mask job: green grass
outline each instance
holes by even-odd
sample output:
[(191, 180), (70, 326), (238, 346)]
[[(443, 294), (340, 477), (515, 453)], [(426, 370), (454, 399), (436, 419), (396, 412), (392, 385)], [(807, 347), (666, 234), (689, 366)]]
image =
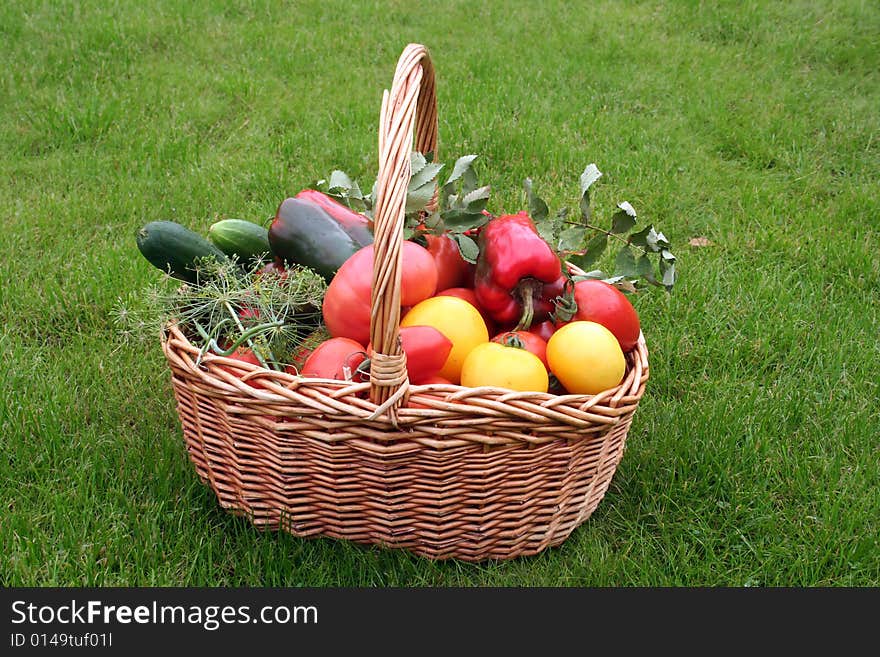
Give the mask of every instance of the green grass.
[[(0, 299), (3, 389), (0, 395), (0, 538), (3, 585), (591, 585), (880, 586), (880, 300), (880, 47), (880, 6), (874, 2), (560, 2), (526, 3), (422, 2), (415, 11), (408, 3), (124, 2), (10, 2), (0, 6)], [(493, 184), (492, 210), (519, 210), (526, 175), (552, 207), (575, 202), (579, 172), (592, 161), (606, 174), (593, 195), (600, 212), (625, 199), (672, 240), (681, 280), (670, 299), (659, 291), (636, 298), (651, 354), (651, 378), (611, 488), (595, 514), (560, 547), (531, 558), (489, 564), (435, 563), (400, 552), (259, 531), (222, 511), (187, 461), (161, 350), (124, 343), (110, 318), (117, 300), (153, 280), (155, 273), (136, 251), (133, 231), (148, 220), (170, 217), (202, 232), (218, 217), (267, 218), (281, 200), (337, 167), (372, 182), (380, 101), (402, 47), (413, 40), (430, 46), (438, 70), (441, 160), (478, 152), (481, 178)], [(711, 247), (688, 247), (696, 235), (711, 239)]]

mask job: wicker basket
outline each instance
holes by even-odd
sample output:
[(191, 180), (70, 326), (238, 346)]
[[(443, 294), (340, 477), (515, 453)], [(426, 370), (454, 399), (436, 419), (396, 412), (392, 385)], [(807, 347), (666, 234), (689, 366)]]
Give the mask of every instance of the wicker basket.
[(390, 92), (384, 92), (380, 119), (371, 334), (374, 352), (370, 382), (357, 384), (299, 377), (208, 354), (197, 364), (198, 350), (176, 326), (168, 326), (161, 342), (168, 362), (188, 453), (201, 479), (212, 487), (224, 509), (248, 516), (257, 527), (285, 530), (299, 537), (323, 536), (405, 549), (433, 559), (454, 558), (471, 561), (531, 555), (558, 544), (589, 517), (604, 496), (624, 450), (626, 435), (649, 375), (644, 338), (627, 356), (627, 370), (622, 384), (595, 396), (512, 392), (508, 390), (447, 385), (409, 385), (398, 339), (400, 267), (404, 207), (413, 137), (419, 152), (437, 151), (437, 117), (433, 67), (425, 47), (411, 43), (400, 57)]

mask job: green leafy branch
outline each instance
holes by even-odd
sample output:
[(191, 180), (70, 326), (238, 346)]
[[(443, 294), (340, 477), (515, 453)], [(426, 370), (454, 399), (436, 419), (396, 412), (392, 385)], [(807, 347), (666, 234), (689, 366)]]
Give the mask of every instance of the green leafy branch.
[[(485, 212), (490, 195), (490, 185), (481, 186), (473, 166), (477, 155), (466, 155), (457, 159), (448, 178), (441, 185), (440, 174), (446, 165), (433, 161), (433, 153), (412, 152), (410, 161), (411, 171), (405, 206), (406, 228), (406, 240), (427, 234), (446, 234), (457, 243), (464, 260), (474, 263), (478, 255), (478, 245), (468, 233), (486, 223), (490, 217)], [(364, 195), (359, 185), (343, 171), (332, 171), (329, 180), (316, 181), (315, 186), (347, 206), (372, 218), (376, 197), (376, 185), (375, 181), (370, 195)]]
[[(543, 237), (569, 262), (587, 272), (583, 277), (605, 280), (627, 291), (634, 291), (642, 282), (672, 290), (676, 281), (675, 258), (671, 251), (668, 239), (652, 225), (647, 225), (636, 231), (637, 213), (629, 202), (618, 203), (616, 212), (612, 215), (610, 227), (604, 228), (595, 224), (589, 190), (603, 175), (594, 164), (589, 164), (580, 177), (579, 219), (569, 219), (569, 208), (563, 207), (551, 219), (548, 205), (534, 193), (532, 180), (526, 179), (524, 185), (530, 213)], [(590, 270), (607, 251), (609, 241), (619, 242), (622, 246), (614, 259), (614, 271), (610, 276), (598, 269)]]

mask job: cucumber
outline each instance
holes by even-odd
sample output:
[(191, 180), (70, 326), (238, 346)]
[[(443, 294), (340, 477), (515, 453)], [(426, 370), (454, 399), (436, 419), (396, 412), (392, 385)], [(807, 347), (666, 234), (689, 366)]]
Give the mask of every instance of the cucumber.
[(241, 264), (250, 265), (255, 261), (262, 262), (271, 260), (268, 231), (265, 227), (249, 221), (238, 219), (225, 219), (212, 224), (207, 232), (209, 240), (228, 256), (236, 256)]
[(149, 262), (174, 278), (192, 283), (198, 282), (196, 267), (201, 258), (213, 257), (219, 262), (225, 262), (228, 258), (219, 248), (200, 235), (175, 222), (169, 221), (154, 221), (148, 223), (137, 231), (136, 238), (138, 249)]

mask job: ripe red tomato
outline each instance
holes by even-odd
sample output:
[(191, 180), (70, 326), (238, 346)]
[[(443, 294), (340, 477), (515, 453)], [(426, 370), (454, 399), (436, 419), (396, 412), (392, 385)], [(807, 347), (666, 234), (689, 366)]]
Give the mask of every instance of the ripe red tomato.
[(640, 334), (640, 324), (638, 314), (626, 296), (614, 286), (600, 280), (584, 280), (576, 283), (574, 289), (574, 296), (578, 309), (573, 320), (593, 321), (606, 327), (617, 339), (623, 352), (629, 352), (636, 344)]
[[(431, 326), (424, 326), (420, 325), (403, 327), (399, 329), (402, 347), (407, 359), (407, 374), (411, 384), (422, 384), (425, 380), (437, 375), (445, 363), (447, 358), (453, 347), (453, 343), (437, 329)], [(367, 351), (372, 358), (372, 345), (370, 344)]]
[(537, 356), (541, 361), (545, 367), (549, 369), (546, 353), (547, 349), (547, 345), (546, 341), (537, 335), (529, 331), (522, 330), (520, 331), (509, 331), (500, 333), (491, 339), (491, 341), (508, 346), (523, 348)]
[(338, 337), (326, 340), (316, 347), (308, 357), (302, 367), (300, 374), (305, 377), (342, 380), (362, 381), (367, 379), (356, 371), (358, 367), (366, 358), (366, 351), (360, 343), (347, 338)]
[(545, 321), (533, 324), (527, 331), (541, 338), (546, 342), (547, 342), (555, 331), (556, 327), (552, 320), (543, 320)]
[[(333, 337), (346, 337), (365, 345), (370, 340), (371, 288), (373, 265), (373, 245), (368, 245), (358, 251), (343, 263), (329, 285), (323, 301), (323, 316), (327, 329)], [(438, 272), (434, 259), (427, 250), (414, 242), (404, 241), (402, 247), (401, 306), (412, 306), (433, 295), (436, 290)]]
[(448, 288), (464, 286), (469, 270), (469, 264), (462, 257), (457, 244), (449, 236), (445, 235), (425, 235), (428, 250), (434, 258), (438, 271), (437, 290), (444, 290)]
[(497, 328), (495, 322), (487, 312), (482, 308), (477, 300), (476, 295), (473, 289), (464, 287), (455, 287), (446, 289), (440, 288), (442, 290), (434, 296), (449, 296), (461, 298), (469, 303), (479, 311), (485, 323), (490, 336), (496, 332)]
[[(262, 368), (263, 366), (250, 348), (246, 347), (238, 347), (234, 352), (226, 357), (228, 358), (251, 364)], [(244, 370), (239, 369), (227, 366), (221, 366), (222, 369), (236, 376), (240, 377), (245, 374)], [(255, 379), (250, 379), (246, 382), (252, 387), (261, 389), (266, 388)]]
[(273, 261), (266, 264), (256, 272), (256, 276), (259, 277), (265, 275), (278, 275), (285, 278), (289, 275), (282, 259), (277, 256)]
[(439, 375), (436, 375), (423, 380), (418, 385), (438, 384), (453, 385), (451, 381)]

